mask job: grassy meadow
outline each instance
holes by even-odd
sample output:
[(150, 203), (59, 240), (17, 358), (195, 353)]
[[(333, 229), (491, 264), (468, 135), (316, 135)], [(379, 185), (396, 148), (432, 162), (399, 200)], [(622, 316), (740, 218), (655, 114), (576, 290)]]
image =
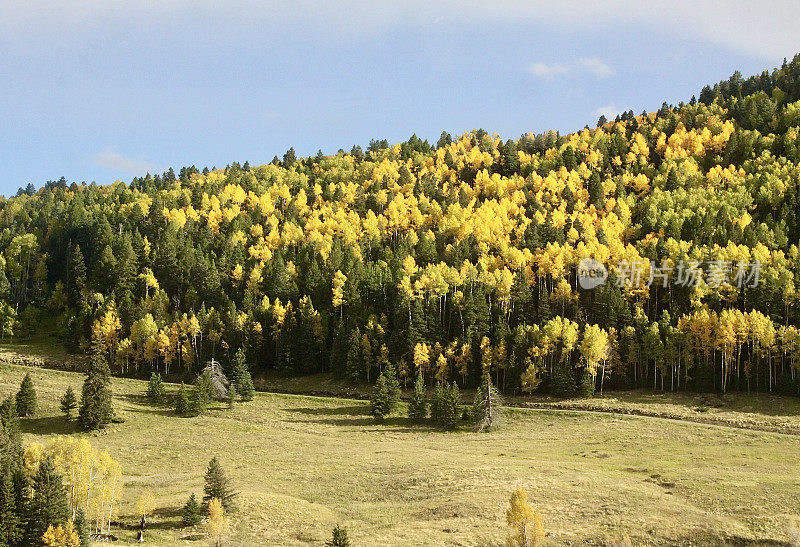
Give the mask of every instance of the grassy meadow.
[[(202, 497), (203, 475), (209, 460), (216, 455), (240, 492), (227, 545), (323, 544), (336, 524), (345, 525), (355, 545), (503, 545), (506, 533), (504, 514), (511, 492), (521, 485), (544, 517), (548, 545), (599, 543), (628, 535), (634, 542), (653, 545), (700, 544), (785, 544), (789, 528), (800, 515), (800, 436), (656, 418), (570, 410), (511, 409), (504, 429), (493, 433), (445, 432), (411, 425), (399, 415), (378, 426), (368, 415), (368, 403), (359, 400), (265, 393), (231, 411), (221, 404), (199, 418), (182, 418), (144, 401), (145, 381), (114, 378), (115, 408), (124, 421), (89, 437), (93, 445), (107, 449), (122, 465), (126, 483), (114, 532), (126, 543), (135, 537), (134, 503), (145, 488), (155, 492), (158, 507), (147, 532), (148, 543), (160, 545), (204, 545), (207, 541), (200, 530), (182, 529), (180, 512), (191, 491)], [(55, 434), (78, 434), (58, 411), (58, 399), (70, 384), (78, 393), (84, 377), (76, 373), (14, 365), (0, 365), (0, 397), (15, 392), (25, 372), (32, 372), (40, 408), (36, 417), (22, 421), (25, 441), (43, 440)], [(746, 404), (736, 403), (726, 412), (759, 417), (758, 398), (751, 397)], [(772, 420), (775, 412), (773, 397), (766, 412)], [(795, 424), (800, 417), (782, 417)]]

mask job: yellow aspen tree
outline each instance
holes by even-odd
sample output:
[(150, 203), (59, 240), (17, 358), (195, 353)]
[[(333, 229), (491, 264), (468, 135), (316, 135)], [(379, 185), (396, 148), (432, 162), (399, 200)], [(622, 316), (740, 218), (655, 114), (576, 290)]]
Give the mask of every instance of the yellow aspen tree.
[(224, 510), (220, 498), (214, 498), (209, 502), (207, 528), (209, 539), (214, 542), (214, 545), (218, 547), (222, 545), (223, 538), (228, 526), (227, 519), (224, 514)]
[(48, 527), (41, 539), (45, 547), (80, 547), (81, 544), (80, 539), (74, 528), (72, 521), (68, 520), (65, 525), (58, 525), (55, 529), (51, 523)]
[(508, 537), (508, 546), (519, 547), (534, 547), (542, 544), (545, 536), (542, 516), (528, 503), (527, 494), (524, 489), (518, 488), (512, 495), (510, 499), (510, 506), (506, 513), (506, 523), (512, 530)]

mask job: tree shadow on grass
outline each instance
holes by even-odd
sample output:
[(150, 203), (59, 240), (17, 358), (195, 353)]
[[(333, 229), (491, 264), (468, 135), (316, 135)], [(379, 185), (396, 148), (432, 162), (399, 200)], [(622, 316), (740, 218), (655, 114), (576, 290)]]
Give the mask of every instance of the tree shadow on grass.
[(48, 416), (44, 417), (38, 417), (24, 418), (20, 420), (20, 428), (23, 433), (36, 434), (55, 434), (66, 435), (75, 433), (80, 431), (76, 420), (67, 421), (64, 416)]
[(363, 416), (368, 414), (369, 410), (368, 405), (360, 405), (341, 406), (329, 407), (293, 407), (282, 409), (286, 411), (314, 416)]
[[(382, 422), (378, 422), (370, 415), (362, 413), (358, 415), (351, 415), (347, 417), (342, 417), (345, 413), (336, 413), (328, 414), (316, 412), (307, 413), (316, 416), (331, 416), (330, 418), (302, 419), (293, 419), (285, 420), (294, 423), (299, 423), (329, 425), (344, 427), (363, 427), (364, 431), (377, 432), (393, 432), (402, 433), (439, 431), (440, 430), (427, 424), (415, 422), (404, 416), (389, 416)], [(314, 410), (334, 410), (332, 409), (310, 409)], [(286, 409), (290, 411), (299, 409)]]

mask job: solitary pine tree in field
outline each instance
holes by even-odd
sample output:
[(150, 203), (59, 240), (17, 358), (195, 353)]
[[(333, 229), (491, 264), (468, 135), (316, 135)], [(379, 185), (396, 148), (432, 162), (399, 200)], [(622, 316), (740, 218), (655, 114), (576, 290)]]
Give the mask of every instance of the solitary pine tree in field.
[(197, 379), (194, 385), (191, 398), (190, 407), (190, 411), (192, 415), (197, 416), (203, 414), (207, 411), (211, 401), (213, 392), (213, 385), (210, 377), (208, 373), (202, 373)]
[(205, 481), (203, 501), (204, 506), (208, 507), (209, 502), (214, 498), (218, 498), (226, 509), (231, 510), (234, 508), (234, 503), (235, 499), (239, 494), (233, 490), (229, 479), (222, 468), (216, 456), (209, 462), (209, 466), (205, 475)]
[(16, 405), (17, 415), (21, 417), (27, 417), (35, 414), (37, 405), (36, 394), (33, 382), (29, 373), (27, 372), (20, 385), (20, 388), (16, 395)]
[(68, 421), (72, 418), (72, 413), (77, 407), (77, 400), (74, 391), (70, 385), (60, 400), (60, 408), (65, 415)]
[(424, 421), (428, 416), (428, 402), (421, 374), (418, 374), (408, 406), (408, 416), (411, 420), (418, 421)]
[(238, 398), (238, 395), (236, 389), (235, 384), (231, 384), (227, 392), (227, 400), (229, 409), (233, 409)]
[(343, 526), (338, 525), (333, 529), (332, 538), (325, 543), (325, 547), (350, 547), (351, 543), (348, 537), (347, 531)]
[(109, 423), (113, 416), (110, 370), (101, 344), (98, 338), (94, 338), (88, 374), (83, 386), (79, 414), (79, 422), (84, 430), (89, 430), (97, 429)]
[(242, 401), (252, 401), (254, 393), (254, 387), (244, 351), (240, 348), (234, 356), (233, 361), (233, 372), (232, 370), (233, 382), (237, 392)]
[(527, 498), (527, 494), (524, 489), (518, 488), (512, 495), (510, 501), (510, 508), (506, 511), (507, 525), (513, 530), (508, 537), (508, 545), (512, 547), (533, 547), (541, 545), (545, 536), (542, 517), (533, 507), (528, 504)]
[(391, 411), (391, 405), (388, 387), (385, 375), (381, 373), (375, 385), (373, 395), (371, 399), (371, 412), (376, 421), (383, 422), (385, 418)]
[(52, 459), (48, 456), (40, 465), (33, 477), (32, 484), (34, 494), (28, 504), (28, 529), (26, 535), (26, 545), (41, 544), (41, 539), (47, 528), (51, 524), (56, 526), (65, 523), (71, 516), (70, 506), (61, 475), (57, 473)]

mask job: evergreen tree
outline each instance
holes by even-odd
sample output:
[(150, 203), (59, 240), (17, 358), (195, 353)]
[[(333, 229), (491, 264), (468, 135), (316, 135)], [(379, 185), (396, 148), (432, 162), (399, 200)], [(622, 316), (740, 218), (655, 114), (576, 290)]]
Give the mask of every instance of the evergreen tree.
[(226, 395), (229, 409), (233, 410), (238, 397), (236, 390), (235, 384), (231, 384), (228, 390)]
[(182, 381), (181, 383), (176, 401), (175, 409), (175, 413), (181, 416), (186, 415), (190, 410), (190, 403), (187, 390), (185, 385)]
[(549, 388), (551, 393), (558, 397), (570, 397), (575, 394), (576, 386), (574, 376), (571, 367), (567, 361), (563, 359), (558, 361), (554, 364), (552, 373), (550, 379), (550, 384)]
[(163, 402), (165, 395), (165, 390), (160, 373), (152, 373), (149, 381), (146, 395), (149, 400), (154, 403), (159, 403)]
[(67, 521), (71, 516), (70, 507), (66, 489), (63, 483), (62, 476), (56, 471), (55, 466), (51, 458), (47, 457), (40, 465), (33, 478), (33, 496), (29, 503), (28, 523), (26, 533), (26, 544), (40, 544), (42, 536), (50, 525), (57, 526)]
[(34, 415), (36, 411), (37, 403), (36, 394), (30, 373), (26, 373), (20, 385), (20, 388), (16, 395), (16, 407), (17, 415), (21, 417), (26, 417)]
[(24, 529), (23, 515), (18, 512), (18, 507), (11, 469), (4, 462), (0, 467), (0, 545), (15, 545), (21, 540)]
[(89, 365), (89, 370), (82, 389), (81, 399), (78, 420), (83, 430), (91, 430), (100, 428), (111, 422), (113, 416), (112, 397), (110, 371), (102, 346), (96, 337), (93, 341), (92, 353)]
[(594, 378), (588, 368), (584, 368), (579, 372), (580, 376), (579, 377), (578, 390), (577, 394), (581, 397), (588, 398), (593, 396), (595, 385)]
[(497, 389), (492, 383), (490, 375), (486, 373), (476, 394), (473, 406), (473, 416), (476, 421), (476, 428), (480, 431), (496, 429), (501, 426), (503, 415), (503, 401)]
[(229, 480), (215, 455), (209, 463), (209, 466), (205, 475), (205, 481), (203, 501), (204, 507), (207, 507), (209, 502), (215, 498), (219, 498), (224, 508), (229, 511), (234, 508), (234, 502), (238, 494), (233, 489)]
[(383, 372), (386, 378), (386, 383), (387, 387), (390, 412), (394, 411), (401, 398), (402, 391), (399, 385), (396, 372), (392, 364), (389, 362)]
[(72, 413), (77, 407), (77, 399), (73, 390), (71, 386), (69, 386), (66, 391), (64, 395), (60, 398), (60, 408), (62, 412), (66, 417), (68, 421), (71, 420)]
[(434, 423), (442, 428), (452, 430), (457, 428), (462, 416), (460, 397), (460, 393), (457, 385), (454, 381), (450, 386), (444, 385), (437, 385), (431, 407), (431, 418)]
[(350, 547), (351, 544), (348, 535), (347, 531), (343, 526), (337, 525), (333, 530), (331, 539), (325, 543), (325, 547)]
[(408, 408), (408, 417), (412, 420), (420, 422), (426, 420), (428, 416), (428, 402), (421, 374), (418, 374), (414, 387), (414, 390), (409, 401)]
[(184, 506), (182, 514), (183, 522), (184, 526), (194, 526), (199, 525), (202, 520), (202, 509), (196, 498), (195, 494), (193, 492)]
[(375, 385), (373, 395), (371, 399), (371, 412), (376, 421), (383, 422), (385, 418), (391, 411), (390, 397), (386, 379), (384, 373), (381, 373)]
[(242, 401), (252, 401), (254, 394), (254, 387), (248, 365), (247, 365), (244, 351), (240, 348), (234, 356), (233, 361), (232, 374), (234, 386)]
[(92, 544), (90, 536), (91, 533), (90, 524), (86, 517), (84, 510), (80, 507), (75, 511), (75, 516), (73, 520), (74, 528), (80, 540), (80, 547), (88, 547)]
[(203, 414), (207, 411), (211, 401), (213, 392), (213, 387), (210, 375), (206, 372), (202, 373), (194, 384), (190, 406), (190, 411), (195, 417)]
[(87, 278), (86, 267), (83, 254), (79, 245), (75, 245), (70, 256), (70, 262), (68, 275), (67, 292), (68, 301), (71, 306), (78, 308), (85, 303), (85, 295)]

